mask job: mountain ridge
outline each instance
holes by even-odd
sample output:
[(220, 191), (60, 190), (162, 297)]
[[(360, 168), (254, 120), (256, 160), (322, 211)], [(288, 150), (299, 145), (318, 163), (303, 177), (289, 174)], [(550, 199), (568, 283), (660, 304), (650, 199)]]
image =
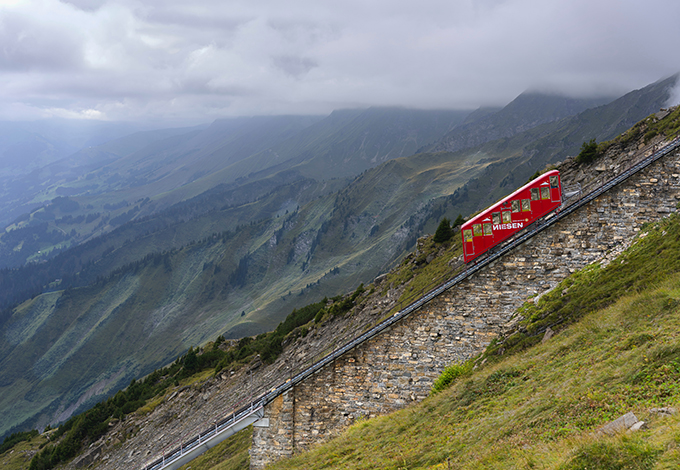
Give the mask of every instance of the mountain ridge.
[(487, 108), (478, 110), (470, 120), (447, 134), (436, 144), (427, 150), (431, 152), (453, 152), (467, 148), (480, 146), (488, 142), (505, 138), (509, 138), (540, 125), (560, 120), (566, 117), (576, 115), (588, 109), (609, 103), (616, 98), (578, 99), (536, 92), (525, 92), (501, 109), (497, 110)]

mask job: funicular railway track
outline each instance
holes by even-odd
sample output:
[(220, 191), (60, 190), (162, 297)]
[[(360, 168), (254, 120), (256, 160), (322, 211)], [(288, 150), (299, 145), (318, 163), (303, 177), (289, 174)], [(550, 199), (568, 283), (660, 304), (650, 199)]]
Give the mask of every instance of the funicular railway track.
[(487, 256), (478, 260), (450, 279), (431, 290), (418, 299), (369, 330), (330, 353), (286, 381), (254, 399), (247, 405), (240, 408), (193, 437), (142, 467), (142, 470), (175, 470), (207, 450), (218, 444), (228, 437), (263, 417), (264, 407), (276, 398), (349, 351), (376, 336), (436, 297), (489, 265), (539, 233), (563, 219), (638, 172), (680, 147), (680, 137), (677, 137), (665, 146), (639, 161), (590, 192), (557, 212), (547, 216), (495, 249)]

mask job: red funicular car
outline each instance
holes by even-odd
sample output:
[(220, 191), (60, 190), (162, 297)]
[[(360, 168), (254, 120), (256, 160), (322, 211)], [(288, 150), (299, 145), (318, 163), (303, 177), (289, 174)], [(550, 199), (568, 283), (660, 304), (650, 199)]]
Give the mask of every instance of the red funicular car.
[(553, 170), (543, 174), (517, 190), (513, 193), (469, 220), (461, 226), (463, 244), (464, 262), (468, 263), (486, 252), (493, 247), (547, 214), (559, 207), (562, 202), (562, 195), (559, 171)]

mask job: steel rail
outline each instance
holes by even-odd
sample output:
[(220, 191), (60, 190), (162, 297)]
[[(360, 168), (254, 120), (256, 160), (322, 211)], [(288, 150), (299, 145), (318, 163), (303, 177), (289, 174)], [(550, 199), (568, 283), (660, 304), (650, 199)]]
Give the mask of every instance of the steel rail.
[[(261, 411), (268, 404), (281, 395), (351, 350), (384, 331), (436, 297), (499, 259), (506, 254), (525, 242), (592, 201), (610, 189), (626, 180), (674, 150), (680, 146), (680, 135), (660, 149), (623, 171), (573, 203), (561, 209), (550, 217), (537, 221), (514, 238), (506, 242), (487, 256), (479, 260), (452, 278), (429, 291), (417, 300), (361, 335), (341, 346), (290, 379), (253, 400), (250, 406), (244, 407), (233, 413), (234, 421), (241, 421), (251, 415)], [(181, 456), (183, 450), (189, 446), (194, 447), (200, 443), (201, 437), (205, 438), (204, 442), (217, 437), (231, 428), (228, 424), (229, 419), (225, 419), (213, 430), (209, 429), (171, 452), (142, 467), (143, 470), (160, 470), (169, 469), (168, 457)]]

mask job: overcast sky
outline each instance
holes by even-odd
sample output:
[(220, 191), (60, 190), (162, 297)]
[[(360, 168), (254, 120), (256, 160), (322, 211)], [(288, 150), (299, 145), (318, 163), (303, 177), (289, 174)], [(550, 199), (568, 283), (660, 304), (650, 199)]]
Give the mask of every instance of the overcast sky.
[(525, 90), (539, 89), (579, 95), (616, 94), (639, 88), (680, 71), (680, 0), (659, 0), (251, 0), (0, 0), (0, 119), (31, 119), (50, 116), (188, 123), (208, 122), (219, 116), (304, 113), (324, 114), (338, 108), (392, 105), (422, 108), (475, 108), (488, 105), (504, 105)]

